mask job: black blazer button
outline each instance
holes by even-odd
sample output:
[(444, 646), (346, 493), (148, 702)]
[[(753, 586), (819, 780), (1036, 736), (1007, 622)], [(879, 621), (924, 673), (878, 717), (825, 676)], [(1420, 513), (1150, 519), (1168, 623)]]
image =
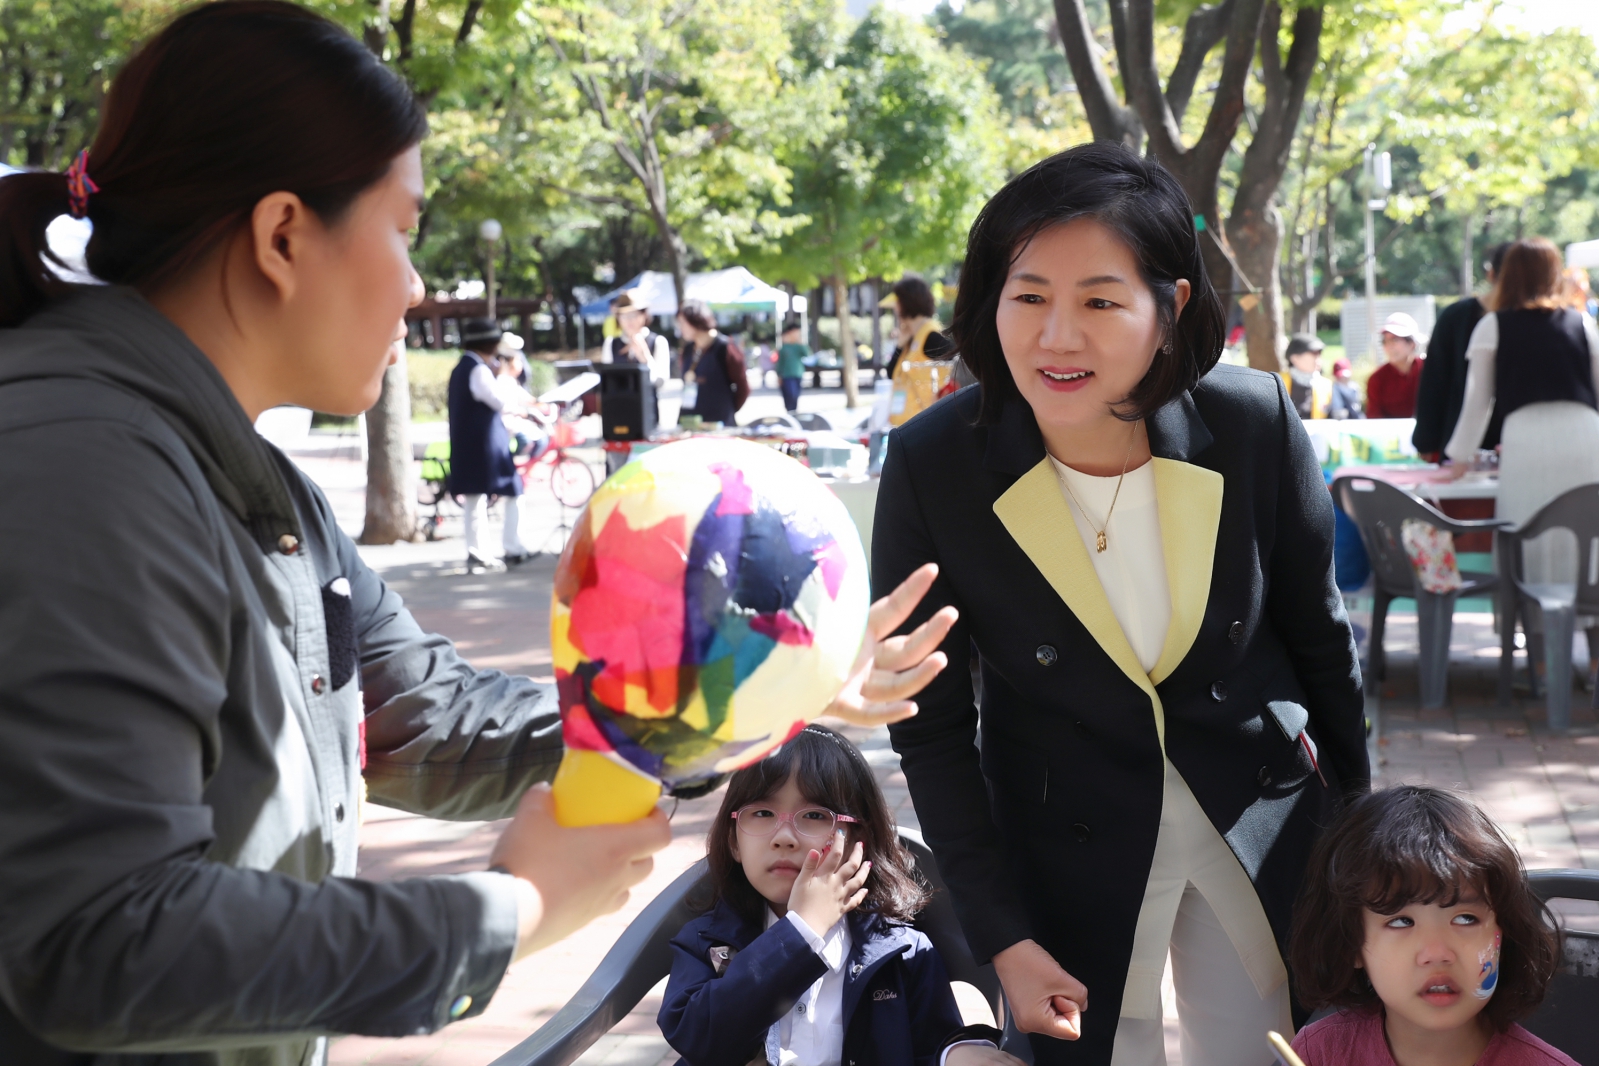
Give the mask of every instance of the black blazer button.
[(1209, 691), (1212, 699), (1217, 702), (1225, 701), (1227, 697), (1227, 688), (1222, 682), (1218, 681), (1212, 684)]
[(1057, 649), (1053, 645), (1043, 644), (1036, 649), (1035, 656), (1038, 663), (1042, 666), (1048, 667), (1053, 665), (1057, 662), (1059, 657)]
[(1257, 781), (1261, 788), (1269, 788), (1272, 783), (1272, 777), (1267, 766), (1261, 766), (1257, 774)]
[(1087, 825), (1082, 823), (1076, 823), (1071, 827), (1079, 842), (1086, 842), (1090, 839), (1091, 831)]
[(1236, 621), (1228, 628), (1228, 638), (1230, 642), (1236, 645), (1242, 641), (1244, 634), (1244, 624), (1240, 621)]

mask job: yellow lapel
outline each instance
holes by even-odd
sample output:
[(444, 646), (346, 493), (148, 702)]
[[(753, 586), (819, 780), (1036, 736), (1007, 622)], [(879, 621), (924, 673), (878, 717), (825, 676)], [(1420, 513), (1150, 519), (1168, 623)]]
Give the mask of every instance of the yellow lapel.
[(1161, 683), (1177, 668), (1196, 640), (1208, 603), (1223, 496), (1224, 479), (1220, 473), (1182, 461), (1157, 458), (1153, 459), (1165, 565), (1172, 604), (1172, 617), (1161, 655), (1150, 676), (1155, 684)]
[(995, 502), (992, 509), (1021, 548), (1094, 639), (1126, 675), (1155, 699), (1154, 684), (1143, 670), (1109, 604), (1062, 493), (1056, 472), (1047, 456), (1024, 475)]

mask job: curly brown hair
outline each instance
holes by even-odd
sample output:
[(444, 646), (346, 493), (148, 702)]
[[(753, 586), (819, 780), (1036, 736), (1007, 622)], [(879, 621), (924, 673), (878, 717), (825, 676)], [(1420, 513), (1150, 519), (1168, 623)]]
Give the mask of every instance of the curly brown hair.
[(860, 909), (888, 920), (908, 923), (927, 902), (931, 890), (917, 875), (914, 857), (902, 846), (882, 792), (862, 754), (845, 736), (823, 726), (811, 724), (773, 755), (732, 775), (717, 816), (707, 835), (707, 851), (714, 899), (724, 900), (747, 921), (759, 921), (768, 904), (750, 883), (731, 849), (736, 828), (733, 812), (774, 795), (793, 776), (806, 801), (857, 819), (849, 828), (848, 842), (861, 842), (872, 865), (866, 884), (868, 895)]
[(1415, 902), (1451, 907), (1470, 892), (1478, 892), (1494, 913), (1503, 937), (1499, 983), (1483, 1014), (1496, 1032), (1502, 1032), (1538, 1007), (1559, 962), (1559, 939), (1549, 910), (1529, 886), (1518, 853), (1495, 824), (1472, 803), (1450, 791), (1405, 784), (1369, 793), (1352, 802), (1313, 848), (1294, 915), (1289, 954), (1298, 997), (1307, 1007), (1373, 1008), (1379, 999), (1359, 964), (1364, 944), (1364, 909), (1388, 916)]

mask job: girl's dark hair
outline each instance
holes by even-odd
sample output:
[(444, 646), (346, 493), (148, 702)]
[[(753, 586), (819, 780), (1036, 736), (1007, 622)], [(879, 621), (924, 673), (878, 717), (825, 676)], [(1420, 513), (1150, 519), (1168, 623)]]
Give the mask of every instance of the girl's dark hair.
[(714, 330), (716, 326), (714, 315), (709, 306), (704, 300), (696, 299), (684, 300), (678, 313), (688, 324), (696, 329), (708, 332)]
[(890, 290), (897, 301), (902, 315), (907, 318), (932, 317), (937, 310), (932, 290), (921, 277), (914, 275), (905, 275)]
[[(263, 197), (277, 191), (295, 192), (325, 223), (334, 224), (360, 193), (384, 177), (395, 157), (420, 141), (426, 131), (426, 117), (407, 85), (349, 33), (321, 16), (281, 0), (223, 0), (191, 9), (173, 20), (134, 55), (113, 81), (88, 158), (88, 173), (98, 188), (86, 202), (93, 230), (86, 254), (89, 271), (102, 281), (152, 289), (179, 276), (240, 226)], [(13, 326), (70, 289), (49, 269), (46, 226), (71, 208), (65, 174), (32, 170), (0, 179), (0, 326)]]
[[(1162, 331), (1171, 351), (1157, 350), (1150, 370), (1114, 412), (1128, 421), (1144, 418), (1198, 382), (1219, 360), (1225, 338), (1225, 310), (1206, 273), (1191, 205), (1178, 181), (1154, 159), (1140, 157), (1117, 143), (1097, 142), (1078, 146), (1041, 161), (1006, 184), (982, 209), (972, 226), (949, 331), (963, 360), (981, 386), (980, 424), (996, 423), (1007, 400), (1019, 395), (1000, 344), (995, 320), (1000, 296), (1017, 255), (1043, 230), (1081, 218), (1092, 218), (1116, 232), (1132, 250), (1142, 279), (1154, 294)], [(1192, 292), (1180, 316), (1175, 315), (1176, 280), (1188, 279)]]
[(1289, 956), (1299, 999), (1308, 1007), (1374, 1007), (1379, 997), (1358, 965), (1365, 941), (1364, 910), (1391, 916), (1413, 902), (1451, 907), (1468, 893), (1477, 893), (1493, 911), (1502, 934), (1500, 974), (1496, 990), (1483, 1012), (1495, 1031), (1502, 1032), (1534, 1010), (1542, 1000), (1559, 960), (1559, 940), (1549, 911), (1529, 886), (1517, 852), (1491, 820), (1469, 801), (1442, 789), (1403, 785), (1369, 793), (1354, 801), (1317, 843), (1310, 859), (1294, 915)]
[(724, 900), (747, 921), (759, 921), (769, 904), (748, 881), (732, 850), (737, 821), (731, 815), (745, 805), (763, 800), (779, 791), (792, 774), (805, 800), (858, 820), (847, 827), (849, 844), (859, 841), (872, 865), (866, 884), (868, 895), (861, 909), (892, 921), (909, 922), (928, 900), (929, 890), (916, 876), (914, 859), (900, 842), (885, 799), (866, 760), (848, 739), (825, 726), (809, 725), (773, 755), (731, 776), (718, 815), (707, 835), (708, 861), (715, 898)]
[(1564, 261), (1558, 248), (1546, 238), (1515, 240), (1506, 247), (1501, 264), (1496, 268), (1493, 288), (1484, 303), (1488, 310), (1496, 312), (1531, 308), (1552, 309), (1561, 307)]

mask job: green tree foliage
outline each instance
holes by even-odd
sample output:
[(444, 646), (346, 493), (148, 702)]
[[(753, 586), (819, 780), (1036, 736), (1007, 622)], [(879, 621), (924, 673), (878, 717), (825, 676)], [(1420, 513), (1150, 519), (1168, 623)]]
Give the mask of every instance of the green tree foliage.
[(175, 5), (168, 3), (128, 3), (115, 0), (3, 0), (0, 4), (0, 161), (15, 166), (62, 168), (91, 140), (110, 78), (138, 37)]
[[(755, 270), (805, 288), (825, 281), (842, 307), (851, 282), (946, 264), (961, 257), (967, 229), (979, 206), (1001, 181), (998, 99), (974, 61), (962, 53), (944, 48), (928, 25), (879, 6), (847, 34), (817, 35), (812, 42), (838, 41), (837, 48), (812, 46), (805, 77), (824, 81), (814, 94), (831, 105), (815, 114), (810, 138), (785, 144), (778, 159), (792, 172), (792, 208), (804, 222), (782, 239), (749, 244), (746, 259)], [(840, 343), (848, 403), (855, 405), (855, 345), (847, 314), (840, 316)]]

